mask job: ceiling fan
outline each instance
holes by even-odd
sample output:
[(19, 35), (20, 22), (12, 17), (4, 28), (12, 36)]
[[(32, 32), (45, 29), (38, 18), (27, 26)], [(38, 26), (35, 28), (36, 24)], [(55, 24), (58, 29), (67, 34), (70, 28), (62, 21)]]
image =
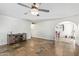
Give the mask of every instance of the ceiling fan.
[[(31, 9), (31, 14), (39, 16), (39, 11), (45, 12), (49, 12), (49, 10), (43, 9), (39, 9), (40, 3), (34, 3), (30, 6), (26, 5), (22, 3), (17, 3), (18, 5)], [(25, 14), (27, 14), (26, 12)]]

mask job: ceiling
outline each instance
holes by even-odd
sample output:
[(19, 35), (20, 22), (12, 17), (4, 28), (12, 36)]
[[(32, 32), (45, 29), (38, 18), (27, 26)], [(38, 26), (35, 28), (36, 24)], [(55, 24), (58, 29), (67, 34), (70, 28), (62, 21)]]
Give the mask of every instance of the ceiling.
[[(52, 19), (59, 18), (66, 17), (74, 15), (79, 14), (79, 3), (41, 3), (41, 4), (39, 8), (47, 9), (51, 11), (49, 13), (43, 12), (39, 12), (40, 16), (35, 16), (30, 13), (30, 9), (24, 7), (19, 5), (16, 4), (18, 3), (0, 3), (0, 14), (1, 14), (13, 17), (20, 19), (30, 20), (31, 21), (36, 22), (43, 21), (49, 19), (47, 20), (51, 19), (54, 20)], [(30, 6), (33, 4), (31, 3), (23, 3), (29, 6)], [(24, 15), (24, 13), (27, 13), (27, 15)]]

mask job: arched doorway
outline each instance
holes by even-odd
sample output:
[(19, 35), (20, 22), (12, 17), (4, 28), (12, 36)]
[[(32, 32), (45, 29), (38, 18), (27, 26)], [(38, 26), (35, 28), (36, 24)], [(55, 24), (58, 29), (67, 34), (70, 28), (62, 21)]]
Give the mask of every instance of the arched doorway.
[[(56, 38), (55, 45), (55, 50), (57, 55), (67, 55), (65, 54), (70, 55), (74, 55), (75, 45), (76, 33), (77, 29), (77, 25), (74, 23), (70, 21), (66, 21), (58, 23), (55, 27), (55, 40)], [(59, 51), (59, 49), (60, 49), (60, 50)]]
[(70, 21), (66, 21), (58, 23), (55, 27), (55, 38), (58, 39), (62, 39), (60, 38), (65, 39), (67, 39), (65, 38), (70, 39), (75, 39), (76, 36), (77, 26), (76, 24)]

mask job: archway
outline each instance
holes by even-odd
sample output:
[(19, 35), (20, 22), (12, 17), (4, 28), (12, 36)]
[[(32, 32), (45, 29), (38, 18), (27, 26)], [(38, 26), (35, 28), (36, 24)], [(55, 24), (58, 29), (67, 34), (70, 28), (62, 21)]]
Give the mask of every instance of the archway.
[(66, 21), (58, 23), (55, 27), (55, 39), (58, 39), (63, 38), (61, 39), (65, 38), (70, 39), (75, 39), (76, 36), (77, 26), (76, 24), (70, 21)]
[[(74, 52), (73, 52), (75, 49), (75, 42), (76, 36), (76, 32), (78, 29), (77, 30), (77, 25), (74, 23), (70, 21), (66, 21), (58, 23), (55, 27), (55, 39), (56, 37), (55, 46), (55, 51), (57, 55), (63, 55), (65, 54), (63, 53), (69, 52), (70, 54), (71, 56), (71, 54), (74, 55)], [(60, 49), (60, 50), (59, 51), (59, 49)], [(62, 54), (60, 54), (60, 53), (61, 53)]]

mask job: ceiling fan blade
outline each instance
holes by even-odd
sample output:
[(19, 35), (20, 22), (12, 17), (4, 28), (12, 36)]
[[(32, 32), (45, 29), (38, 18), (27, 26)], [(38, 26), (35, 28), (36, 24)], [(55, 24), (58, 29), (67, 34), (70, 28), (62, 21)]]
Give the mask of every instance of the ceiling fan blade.
[(49, 10), (43, 9), (38, 9), (39, 11), (48, 12), (49, 12)]
[(32, 8), (26, 5), (21, 3), (17, 3), (17, 4), (28, 8)]

